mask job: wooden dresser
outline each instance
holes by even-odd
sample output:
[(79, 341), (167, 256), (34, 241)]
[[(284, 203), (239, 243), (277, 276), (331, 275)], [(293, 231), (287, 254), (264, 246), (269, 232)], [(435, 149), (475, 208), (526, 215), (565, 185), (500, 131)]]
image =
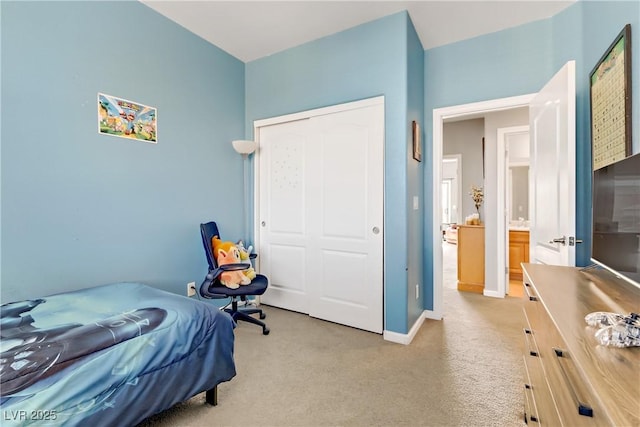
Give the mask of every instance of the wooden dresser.
[(523, 277), (522, 272), (521, 263), (529, 263), (529, 230), (509, 230), (509, 279), (514, 280), (522, 280)]
[(640, 426), (640, 347), (616, 348), (599, 345), (594, 335), (597, 329), (587, 325), (583, 317), (598, 310), (625, 314), (640, 312), (640, 290), (604, 270), (581, 271), (577, 268), (524, 263), (523, 268), (526, 300), (524, 304), (525, 322), (524, 334), (525, 342), (524, 364), (525, 368), (525, 419), (529, 425), (556, 426)]
[(472, 225), (458, 225), (457, 260), (457, 264), (458, 280), (457, 287), (459, 291), (468, 291), (472, 292), (483, 293), (485, 276), (485, 230), (484, 226)]

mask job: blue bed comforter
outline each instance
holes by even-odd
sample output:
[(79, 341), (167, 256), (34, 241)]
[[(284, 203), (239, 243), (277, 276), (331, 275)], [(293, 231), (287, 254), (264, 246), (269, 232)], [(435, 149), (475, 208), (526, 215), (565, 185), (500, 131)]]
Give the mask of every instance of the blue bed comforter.
[(208, 304), (135, 283), (121, 283), (1, 305), (0, 354), (0, 425), (133, 425), (152, 415), (235, 376), (233, 321), (227, 314)]

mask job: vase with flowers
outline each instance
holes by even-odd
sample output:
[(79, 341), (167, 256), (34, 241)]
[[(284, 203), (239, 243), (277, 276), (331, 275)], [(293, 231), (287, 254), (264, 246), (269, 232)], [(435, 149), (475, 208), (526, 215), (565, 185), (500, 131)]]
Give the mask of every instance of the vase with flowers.
[(477, 212), (478, 222), (480, 217), (480, 212), (479, 210), (482, 204), (484, 198), (483, 187), (479, 187), (475, 185), (472, 185), (469, 194), (471, 196), (475, 206)]

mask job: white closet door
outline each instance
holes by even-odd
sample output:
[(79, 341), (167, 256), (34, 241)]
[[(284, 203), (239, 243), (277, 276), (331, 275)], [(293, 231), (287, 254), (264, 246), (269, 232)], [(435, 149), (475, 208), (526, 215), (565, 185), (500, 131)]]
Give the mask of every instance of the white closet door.
[(302, 120), (260, 128), (260, 244), (259, 248), (260, 272), (268, 277), (270, 283), (268, 290), (260, 299), (263, 303), (308, 314), (307, 278), (309, 257), (308, 248), (311, 243), (307, 205), (308, 191), (307, 187), (311, 149), (308, 120)]
[(308, 278), (310, 299), (309, 314), (315, 317), (375, 332), (382, 332), (382, 316), (383, 168), (383, 109), (381, 105), (312, 118), (314, 161), (309, 188), (313, 197), (309, 197), (310, 219), (314, 225), (311, 251), (316, 262), (311, 263)]
[(260, 197), (259, 218), (264, 224), (260, 229), (261, 271), (270, 278), (270, 288), (262, 299), (263, 303), (306, 313), (322, 319), (379, 333), (383, 330), (383, 253), (384, 107), (381, 103), (373, 105), (313, 116), (309, 119), (260, 128)]

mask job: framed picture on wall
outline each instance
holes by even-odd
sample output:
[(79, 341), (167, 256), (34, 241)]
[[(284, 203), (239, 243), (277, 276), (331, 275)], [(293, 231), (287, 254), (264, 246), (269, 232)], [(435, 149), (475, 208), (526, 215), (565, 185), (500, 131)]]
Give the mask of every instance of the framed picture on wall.
[(631, 110), (631, 26), (627, 24), (602, 56), (590, 74), (591, 127), (593, 170), (599, 169), (610, 164), (623, 159), (631, 154)]
[(102, 93), (98, 93), (97, 101), (98, 111), (98, 130), (99, 134), (109, 135), (157, 144), (157, 109), (140, 103), (109, 95)]
[(412, 129), (413, 151), (413, 158), (419, 162), (421, 162), (422, 157), (421, 142), (421, 135), (420, 126), (416, 121), (412, 121)]

